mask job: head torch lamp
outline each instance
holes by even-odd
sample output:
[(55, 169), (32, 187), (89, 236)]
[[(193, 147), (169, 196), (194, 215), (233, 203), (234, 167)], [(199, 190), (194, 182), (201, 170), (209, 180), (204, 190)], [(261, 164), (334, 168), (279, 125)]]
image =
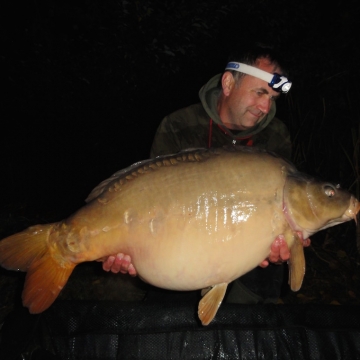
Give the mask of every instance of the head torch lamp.
[(286, 93), (291, 89), (292, 83), (284, 76), (280, 75), (276, 73), (272, 74), (255, 67), (246, 64), (235, 62), (229, 62), (224, 70), (231, 70), (254, 76), (262, 80), (266, 81), (271, 88), (278, 92)]

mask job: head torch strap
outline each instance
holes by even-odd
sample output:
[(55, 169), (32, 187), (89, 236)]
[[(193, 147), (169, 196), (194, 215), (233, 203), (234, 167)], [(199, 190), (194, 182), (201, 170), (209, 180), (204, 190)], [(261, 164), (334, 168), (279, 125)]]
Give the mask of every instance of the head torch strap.
[(232, 70), (254, 76), (263, 80), (267, 82), (271, 88), (273, 88), (275, 91), (287, 93), (290, 89), (292, 84), (285, 76), (280, 75), (276, 73), (272, 74), (255, 67), (246, 64), (235, 62), (229, 62), (224, 70)]

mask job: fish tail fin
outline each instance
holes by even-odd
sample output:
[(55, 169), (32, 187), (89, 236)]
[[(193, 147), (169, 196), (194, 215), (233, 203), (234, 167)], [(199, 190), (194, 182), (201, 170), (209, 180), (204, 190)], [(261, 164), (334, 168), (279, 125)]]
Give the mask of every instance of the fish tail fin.
[(48, 224), (33, 226), (21, 232), (8, 237), (0, 241), (0, 265), (9, 270), (14, 270), (27, 271), (23, 293), (22, 292), (23, 305), (29, 308), (30, 313), (40, 313), (49, 307), (57, 297), (67, 281), (76, 264), (67, 261), (62, 257), (56, 254), (56, 250), (50, 249), (48, 245), (49, 235), (55, 224)]

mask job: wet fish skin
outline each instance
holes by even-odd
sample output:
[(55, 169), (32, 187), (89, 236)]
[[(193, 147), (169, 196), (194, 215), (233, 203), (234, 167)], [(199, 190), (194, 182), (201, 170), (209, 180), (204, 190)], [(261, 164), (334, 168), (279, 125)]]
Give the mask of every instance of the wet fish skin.
[(23, 303), (33, 313), (41, 312), (51, 305), (65, 284), (74, 267), (81, 262), (96, 260), (121, 251), (130, 255), (140, 277), (153, 285), (174, 290), (191, 290), (213, 287), (199, 303), (199, 316), (204, 326), (213, 319), (225, 293), (227, 284), (253, 268), (268, 256), (272, 241), (280, 234), (284, 235), (291, 250), (291, 288), (296, 291), (301, 285), (305, 269), (303, 250), (299, 245), (299, 232), (305, 238), (317, 231), (342, 222), (354, 219), (360, 207), (359, 202), (347, 192), (331, 184), (319, 182), (297, 171), (294, 166), (273, 154), (253, 148), (233, 147), (213, 150), (200, 149), (140, 162), (115, 174), (95, 188), (88, 198), (88, 204), (62, 222), (31, 227), (0, 241), (0, 265), (8, 269), (27, 271), (23, 294)]

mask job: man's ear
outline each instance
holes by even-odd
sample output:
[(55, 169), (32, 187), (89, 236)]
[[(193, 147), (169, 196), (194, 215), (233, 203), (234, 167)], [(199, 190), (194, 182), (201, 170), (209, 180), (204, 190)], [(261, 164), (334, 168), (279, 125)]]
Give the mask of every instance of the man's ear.
[(222, 90), (224, 95), (227, 96), (231, 93), (232, 90), (235, 85), (235, 80), (231, 72), (227, 71), (222, 75), (221, 83), (222, 85)]

